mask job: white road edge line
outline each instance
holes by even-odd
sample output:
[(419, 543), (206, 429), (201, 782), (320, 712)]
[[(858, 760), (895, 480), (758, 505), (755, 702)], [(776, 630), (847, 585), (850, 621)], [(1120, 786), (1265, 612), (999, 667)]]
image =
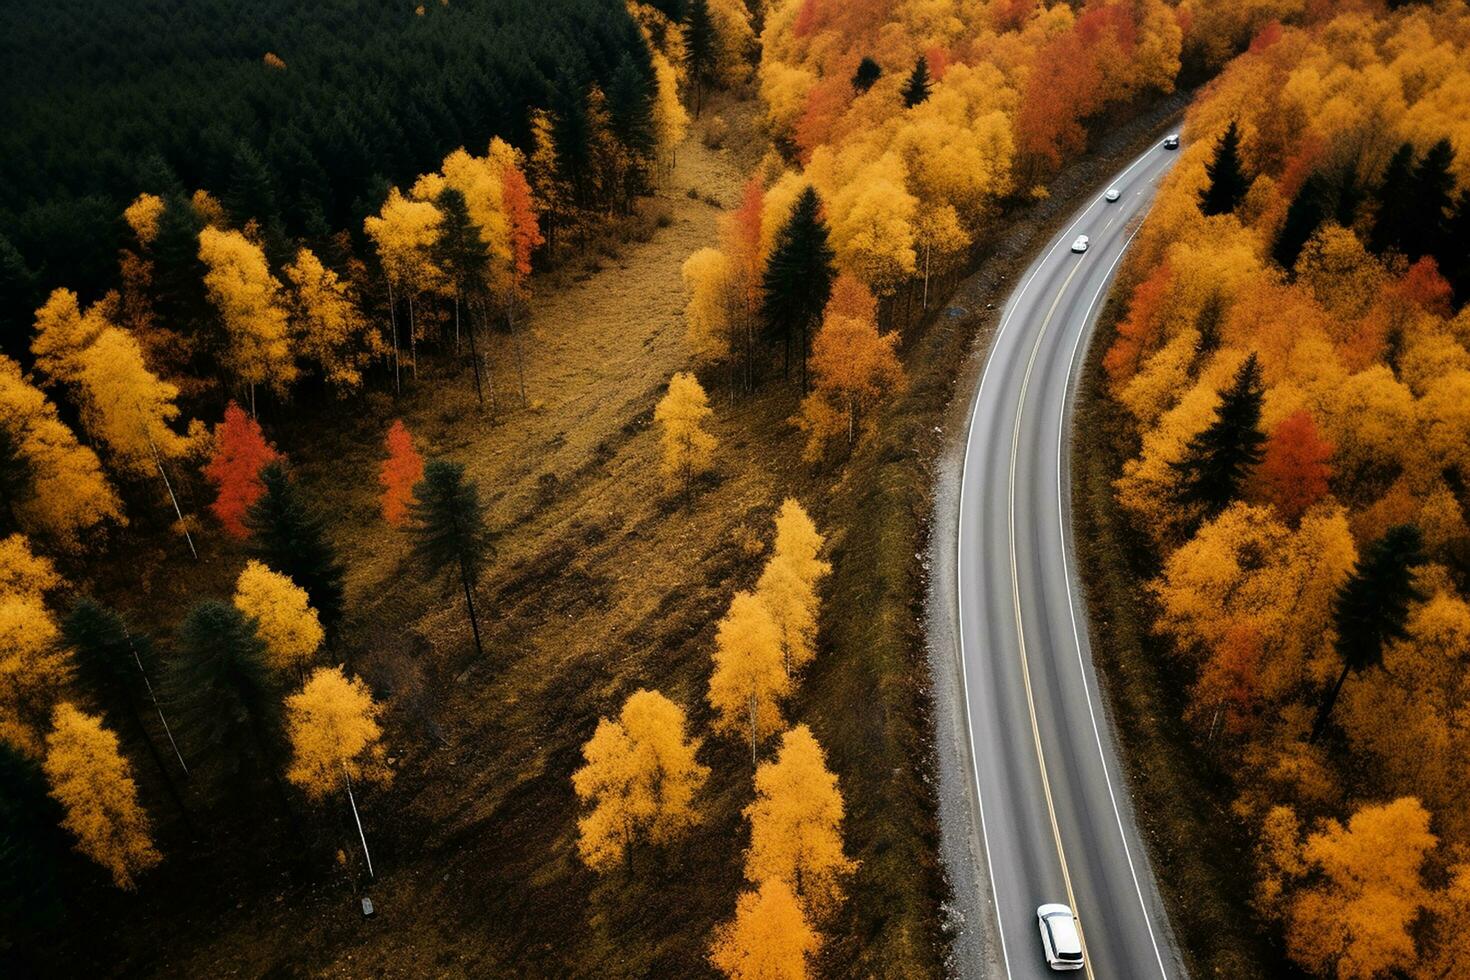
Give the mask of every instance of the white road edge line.
[[(1055, 251), (1100, 200), (1100, 196), (1095, 198), (1078, 216), (1063, 235), (1059, 236), (1040, 264), (1036, 265), (1021, 287), (992, 339), (982, 376), (968, 414), (969, 425), (964, 453), (962, 457), (960, 490), (957, 502), (958, 512), (956, 534), (956, 620), (958, 631), (962, 687), (966, 725), (966, 739), (970, 748), (976, 798), (979, 805), (983, 847), (985, 851), (987, 871), (991, 886), (992, 903), (1006, 977), (1011, 976), (1000, 911), (1000, 896), (996, 886), (984, 813), (983, 795), (980, 788), (978, 757), (974, 744), (964, 644), (962, 589), (963, 566), (962, 553), (965, 474), (970, 446), (974, 433), (974, 411), (980, 400), (992, 361), (990, 354), (995, 351), (1015, 309), (1034, 278)], [(1118, 182), (1159, 147), (1152, 145), (1114, 180)]]
[(1080, 635), (1073, 599), (1072, 578), (1068, 553), (1068, 537), (1064, 511), (1062, 464), (1067, 402), (1072, 390), (1077, 355), (1083, 339), (1092, 335), (1087, 326), (1101, 293), (1108, 288), (1114, 270), (1123, 257), (1142, 224), (1141, 220), (1109, 268), (1104, 281), (1090, 302), (1069, 359), (1067, 379), (1059, 405), (1057, 449), (1057, 486), (1058, 518), (1068, 605), (1078, 663), (1100, 762), (1132, 879), (1161, 976), (1167, 980), (1168, 975), (1152, 924), (1152, 917), (1144, 897), (1121, 816), (1114, 787), (1107, 765), (1081, 648)]

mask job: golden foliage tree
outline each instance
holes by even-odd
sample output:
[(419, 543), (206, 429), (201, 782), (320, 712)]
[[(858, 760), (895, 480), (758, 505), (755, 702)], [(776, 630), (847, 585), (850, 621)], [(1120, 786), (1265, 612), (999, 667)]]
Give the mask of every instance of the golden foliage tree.
[(207, 269), (204, 279), (207, 292), (223, 323), (229, 341), (222, 357), (228, 369), (251, 390), (252, 411), (255, 415), (254, 392), (257, 385), (267, 385), (283, 396), (298, 374), (292, 350), (289, 315), (280, 282), (272, 275), (263, 249), (240, 232), (207, 226), (199, 234), (199, 257)]
[(742, 893), (738, 900), (734, 920), (716, 928), (709, 961), (730, 980), (804, 980), (809, 974), (809, 964), (820, 948), (820, 938), (808, 923), (806, 916), (788, 884), (774, 877), (763, 882), (756, 890)]
[(341, 394), (352, 391), (362, 386), (364, 370), (371, 361), (387, 352), (383, 339), (363, 315), (351, 283), (323, 264), (313, 252), (304, 247), (299, 250), (293, 263), (285, 267), (284, 273), (291, 285), (290, 296), (291, 325), (294, 345), (303, 357), (317, 364), (328, 383)]
[(437, 286), (445, 276), (434, 259), (434, 247), (437, 242), (442, 215), (432, 202), (404, 197), (396, 187), (391, 190), (378, 215), (369, 215), (364, 222), (364, 231), (374, 244), (389, 287), (390, 311), (393, 333), (392, 346), (395, 363), (395, 384), (398, 376), (399, 340), (397, 330), (395, 291), (402, 291), (409, 301), (411, 349), (416, 352), (417, 327), (413, 301), (420, 294)]
[(46, 739), (46, 752), (43, 766), (53, 796), (65, 810), (63, 826), (77, 838), (77, 849), (109, 872), (117, 888), (134, 890), (135, 876), (158, 864), (162, 857), (153, 844), (148, 818), (137, 801), (137, 790), (128, 761), (119, 753), (117, 737), (103, 725), (100, 718), (83, 713), (65, 701), (55, 708), (52, 730)]
[(37, 370), (53, 381), (72, 386), (80, 383), (82, 371), (82, 355), (110, 325), (107, 320), (105, 307), (96, 303), (84, 313), (79, 306), (77, 295), (69, 289), (59, 288), (52, 292), (45, 303), (36, 312), (31, 348)]
[(667, 393), (655, 408), (654, 420), (660, 425), (664, 473), (668, 478), (682, 478), (683, 492), (687, 503), (694, 476), (710, 469), (716, 438), (703, 429), (704, 423), (713, 413), (703, 388), (692, 373), (678, 372), (671, 378)]
[(139, 194), (124, 211), (124, 217), (139, 245), (146, 247), (150, 246), (158, 234), (160, 220), (165, 209), (165, 203), (159, 196), (145, 192)]
[(1404, 797), (1387, 804), (1366, 806), (1354, 813), (1346, 826), (1330, 819), (1321, 831), (1307, 836), (1301, 853), (1305, 867), (1319, 876), (1319, 883), (1303, 886), (1287, 908), (1287, 948), (1293, 959), (1308, 969), (1321, 973), (1331, 972), (1344, 980), (1362, 980), (1387, 975), (1411, 966), (1417, 956), (1411, 926), (1432, 900), (1421, 875), (1426, 856), (1437, 842), (1429, 827), (1429, 815), (1416, 798)]
[(815, 654), (814, 646), (820, 601), (817, 591), (818, 584), (831, 570), (831, 564), (818, 557), (824, 540), (800, 502), (787, 497), (776, 517), (776, 534), (774, 550), (757, 583), (756, 594), (766, 605), (781, 634), (785, 668), (793, 674), (811, 661)]
[(18, 363), (0, 354), (0, 431), (14, 448), (27, 477), (14, 498), (4, 501), (17, 525), (35, 535), (45, 535), (66, 547), (74, 547), (80, 533), (108, 520), (125, 523), (119, 499), (103, 473), (94, 450), (79, 444), (73, 432), (62, 422), (54, 405), (22, 375)]
[(0, 541), (0, 737), (25, 753), (36, 754), (40, 749), (40, 738), (56, 696), (72, 678), (73, 666), (70, 656), (60, 642), (60, 630), (45, 602), (46, 595), (62, 584), (50, 561), (33, 553), (25, 536), (13, 535)]
[(277, 671), (303, 674), (324, 640), (324, 631), (316, 612), (310, 605), (307, 593), (288, 577), (270, 569), (258, 561), (250, 560), (238, 578), (233, 603), (240, 612), (253, 621), (257, 633), (265, 646), (268, 664)]
[(765, 602), (751, 592), (737, 592), (717, 629), (713, 671), (710, 678), (707, 699), (716, 712), (714, 729), (721, 734), (742, 733), (750, 741), (753, 765), (759, 742), (783, 726), (780, 703), (791, 691), (791, 677), (786, 669), (781, 631)]
[(604, 870), (632, 857), (632, 847), (643, 839), (659, 845), (679, 837), (700, 818), (692, 803), (710, 772), (695, 759), (700, 743), (687, 737), (684, 710), (657, 692), (641, 689), (627, 699), (617, 720), (601, 719), (593, 736), (583, 747), (584, 764), (571, 778), (578, 798), (593, 808), (579, 820), (578, 850), (584, 862), (595, 870)]
[(293, 753), (286, 778), (305, 792), (310, 799), (320, 800), (340, 790), (346, 791), (370, 875), (374, 872), (353, 789), (353, 780), (385, 784), (392, 781), (392, 771), (386, 764), (378, 718), (382, 710), (360, 678), (348, 678), (339, 667), (317, 667), (300, 692), (286, 698), (286, 729)]
[(745, 877), (758, 884), (777, 879), (787, 885), (812, 917), (819, 920), (830, 915), (841, 901), (843, 880), (858, 866), (844, 854), (842, 835), (844, 804), (835, 776), (827, 768), (823, 751), (807, 726), (800, 725), (784, 733), (778, 758), (760, 766), (755, 775), (756, 798), (744, 811), (751, 824), (751, 843), (746, 855)]
[(161, 467), (161, 461), (178, 459), (194, 451), (204, 437), (202, 423), (194, 422), (187, 435), (178, 433), (172, 425), (181, 413), (175, 403), (179, 389), (157, 377), (147, 366), (137, 340), (119, 327), (107, 327), (81, 355), (82, 423), (90, 435), (108, 448), (113, 465), (136, 476), (144, 476)]

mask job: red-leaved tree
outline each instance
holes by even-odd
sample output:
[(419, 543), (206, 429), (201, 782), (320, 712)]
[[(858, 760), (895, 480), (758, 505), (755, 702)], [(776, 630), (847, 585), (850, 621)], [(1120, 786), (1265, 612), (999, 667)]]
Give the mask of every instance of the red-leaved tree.
[(1266, 495), (1285, 519), (1294, 522), (1327, 492), (1332, 471), (1329, 463), (1335, 447), (1320, 434), (1312, 415), (1304, 409), (1283, 418), (1271, 432), (1259, 471), (1259, 476)]
[(227, 407), (222, 421), (215, 427), (213, 453), (204, 470), (205, 477), (217, 487), (217, 496), (209, 507), (227, 533), (243, 540), (249, 533), (243, 521), (246, 511), (265, 492), (259, 474), (262, 467), (279, 459), (280, 455), (265, 438), (259, 424), (232, 400)]
[(423, 477), (424, 459), (414, 447), (411, 434), (401, 420), (395, 420), (388, 431), (385, 441), (388, 455), (381, 465), (380, 482), (384, 488), (381, 500), (382, 513), (386, 521), (393, 526), (400, 526), (407, 516), (408, 506), (412, 499), (414, 487)]

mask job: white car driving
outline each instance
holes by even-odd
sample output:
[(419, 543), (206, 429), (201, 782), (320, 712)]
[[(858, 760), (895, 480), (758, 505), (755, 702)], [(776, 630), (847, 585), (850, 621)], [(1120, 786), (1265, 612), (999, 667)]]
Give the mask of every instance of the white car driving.
[(1118, 188), (1110, 188), (1105, 195), (1105, 199), (1108, 203), (1119, 201), (1121, 194)]
[(1088, 250), (1090, 242), (1089, 237), (1085, 235), (1079, 235), (1074, 241), (1071, 246), (1071, 251), (1075, 253), (1083, 253)]
[(1173, 150), (1178, 148), (1180, 144), (1180, 136), (1176, 133), (1166, 136), (1162, 144), (1165, 149)]
[(1049, 967), (1054, 970), (1078, 970), (1084, 968), (1084, 957), (1076, 918), (1068, 906), (1061, 904), (1043, 904), (1037, 908), (1038, 923), (1043, 943), (1044, 954)]

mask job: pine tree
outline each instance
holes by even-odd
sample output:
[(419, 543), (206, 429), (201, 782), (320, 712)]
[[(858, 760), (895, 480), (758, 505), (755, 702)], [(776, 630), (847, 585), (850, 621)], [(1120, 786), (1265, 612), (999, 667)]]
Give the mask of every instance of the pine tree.
[[(59, 827), (66, 814), (48, 792), (48, 787), (40, 763), (4, 741), (0, 741), (0, 935), (16, 937), (35, 934), (35, 930), (50, 928), (60, 921), (64, 909), (58, 873), (68, 845)], [(32, 975), (23, 959), (20, 976)], [(23, 952), (11, 946), (6, 954)]]
[(414, 555), (429, 577), (439, 576), (447, 569), (455, 569), (462, 586), (477, 653), (484, 655), (473, 595), (485, 562), (492, 552), (492, 541), (475, 481), (465, 479), (463, 465), (443, 460), (433, 460), (426, 465), (423, 478), (415, 488), (410, 511)]
[(1329, 209), (1327, 204), (1328, 192), (1325, 182), (1318, 174), (1312, 174), (1306, 180), (1288, 208), (1282, 227), (1273, 246), (1272, 256), (1283, 269), (1290, 272), (1294, 269), (1297, 259), (1305, 245), (1321, 224)]
[(654, 120), (654, 80), (651, 75), (640, 69), (629, 52), (625, 50), (607, 87), (607, 106), (613, 133), (633, 157), (636, 164), (628, 170), (633, 178), (625, 189), (628, 198), (647, 190), (649, 173), (656, 147)]
[(813, 324), (817, 323), (829, 298), (835, 278), (834, 253), (829, 243), (829, 230), (821, 215), (821, 202), (815, 190), (808, 185), (798, 197), (789, 217), (777, 234), (762, 280), (763, 292), (762, 315), (770, 334), (783, 340), (785, 347), (785, 368), (788, 378), (792, 343), (796, 341), (800, 346), (802, 392), (807, 390), (808, 336)]
[(1416, 192), (1414, 177), (1415, 152), (1411, 143), (1403, 142), (1391, 157), (1373, 195), (1377, 208), (1368, 244), (1370, 251), (1380, 254), (1390, 250), (1404, 251), (1406, 243), (1416, 234), (1412, 224), (1415, 207), (1414, 196)]
[(1209, 184), (1199, 193), (1200, 210), (1207, 216), (1219, 215), (1233, 212), (1244, 197), (1249, 185), (1243, 171), (1239, 152), (1240, 138), (1236, 123), (1233, 119), (1217, 142), (1213, 159), (1205, 166)]
[(694, 85), (695, 95), (695, 114), (697, 119), (702, 109), (702, 99), (704, 87), (713, 77), (717, 55), (717, 39), (707, 0), (689, 0), (683, 29), (685, 44), (686, 62), (685, 66)]
[(1257, 357), (1251, 353), (1239, 368), (1231, 385), (1221, 392), (1214, 420), (1203, 430), (1191, 438), (1181, 459), (1171, 464), (1178, 475), (1177, 494), (1182, 503), (1201, 507), (1206, 518), (1216, 515), (1235, 499), (1249, 472), (1263, 459), (1266, 437), (1259, 429), (1264, 389)]
[(84, 596), (76, 600), (61, 624), (64, 640), (71, 649), (79, 678), (116, 728), (126, 723), (146, 748), (175, 805), (187, 822), (188, 811), (177, 791), (171, 765), (166, 762), (143, 721), (145, 695), (158, 718), (181, 770), (188, 773), (148, 677), (148, 670), (152, 665), (152, 645), (147, 635), (130, 633), (123, 619), (112, 609)]
[(203, 600), (191, 608), (178, 628), (174, 654), (166, 663), (162, 687), (176, 717), (180, 736), (192, 756), (211, 762), (213, 771), (234, 775), (264, 773), (272, 783), (284, 812), (295, 821), (277, 772), (281, 751), (280, 699), (268, 665), (265, 646), (248, 618), (232, 605), (215, 600)]
[(1401, 243), (1401, 249), (1412, 262), (1424, 255), (1439, 255), (1447, 244), (1463, 255), (1470, 250), (1470, 244), (1464, 241), (1445, 243), (1446, 217), (1452, 206), (1456, 180), (1452, 170), (1455, 154), (1454, 147), (1447, 138), (1441, 138), (1427, 151), (1414, 170), (1410, 215), (1410, 232)]
[(1325, 693), (1308, 741), (1315, 742), (1323, 732), (1348, 673), (1359, 673), (1382, 663), (1385, 644), (1391, 641), (1405, 639), (1410, 604), (1427, 598), (1415, 585), (1413, 568), (1425, 562), (1420, 531), (1414, 525), (1398, 525), (1389, 529), (1368, 547), (1348, 579), (1339, 587), (1334, 606), (1337, 651), (1342, 660), (1342, 670), (1335, 684)]
[(103, 726), (98, 718), (82, 713), (65, 701), (55, 709), (43, 767), (53, 796), (66, 812), (62, 825), (77, 838), (77, 849), (107, 870), (118, 888), (131, 891), (135, 888), (135, 876), (159, 863), (161, 856), (153, 844), (149, 822), (137, 799), (137, 790), (128, 761), (119, 753), (117, 737)]
[(917, 60), (901, 91), (906, 108), (913, 108), (927, 100), (930, 94), (932, 85), (927, 59), (924, 55), (920, 55)]
[(316, 610), (329, 642), (336, 636), (344, 611), (344, 570), (327, 536), (324, 520), (289, 477), (284, 466), (277, 460), (260, 469), (260, 479), (265, 491), (247, 510), (245, 523), (251, 533), (250, 552), (268, 567), (285, 575), (307, 592), (312, 607)]
[(877, 62), (870, 57), (864, 56), (861, 60), (852, 78), (852, 85), (855, 91), (859, 93), (867, 92), (881, 76), (882, 71)]
[[(453, 284), (457, 315), (461, 304), (468, 304), (472, 309), (482, 311), (488, 289), (491, 254), (481, 227), (472, 221), (464, 194), (456, 188), (446, 186), (439, 194), (436, 201), (441, 217), (438, 236), (433, 249), (434, 261)], [(478, 345), (478, 320), (484, 318), (471, 315), (469, 319), (469, 349), (478, 403), (484, 405), (484, 389)]]

